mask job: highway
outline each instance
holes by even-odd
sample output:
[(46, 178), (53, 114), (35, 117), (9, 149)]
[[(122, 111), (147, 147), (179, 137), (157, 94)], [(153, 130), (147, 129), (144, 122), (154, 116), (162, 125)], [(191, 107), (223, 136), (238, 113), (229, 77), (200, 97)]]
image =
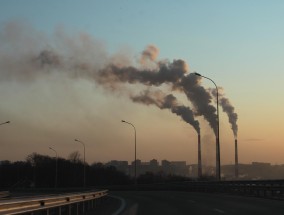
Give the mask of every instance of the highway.
[(234, 196), (222, 194), (208, 193), (176, 192), (178, 191), (116, 191), (110, 193), (112, 198), (120, 199), (121, 204), (119, 209), (117, 209), (117, 213), (111, 213), (117, 215), (155, 215), (159, 214), (168, 215), (218, 215), (222, 214), (235, 215), (268, 215), (266, 214), (275, 215), (284, 215), (284, 201), (240, 196)]

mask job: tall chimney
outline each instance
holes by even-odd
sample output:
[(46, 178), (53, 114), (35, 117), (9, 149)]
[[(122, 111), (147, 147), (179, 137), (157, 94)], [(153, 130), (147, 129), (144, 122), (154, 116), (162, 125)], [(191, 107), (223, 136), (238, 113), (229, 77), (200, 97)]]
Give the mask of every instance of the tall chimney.
[(202, 176), (202, 170), (201, 155), (201, 143), (200, 134), (198, 134), (198, 178), (201, 178)]
[(237, 143), (237, 139), (235, 139), (235, 178), (237, 179), (239, 174), (238, 169), (238, 150)]

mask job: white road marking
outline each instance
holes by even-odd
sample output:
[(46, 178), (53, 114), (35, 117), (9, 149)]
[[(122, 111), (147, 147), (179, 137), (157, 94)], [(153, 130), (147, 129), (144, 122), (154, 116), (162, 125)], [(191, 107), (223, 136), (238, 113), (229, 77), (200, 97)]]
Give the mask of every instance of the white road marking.
[(126, 205), (125, 199), (122, 198), (117, 196), (109, 195), (110, 197), (118, 199), (121, 201), (121, 204), (118, 210), (113, 213), (112, 215), (118, 215), (125, 209)]
[(222, 210), (215, 208), (212, 210), (222, 214), (224, 214), (226, 213)]

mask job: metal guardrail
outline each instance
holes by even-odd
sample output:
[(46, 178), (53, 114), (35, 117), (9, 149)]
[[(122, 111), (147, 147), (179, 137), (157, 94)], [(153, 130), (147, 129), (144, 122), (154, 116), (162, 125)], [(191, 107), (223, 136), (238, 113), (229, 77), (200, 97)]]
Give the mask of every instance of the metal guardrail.
[(257, 197), (273, 199), (284, 200), (284, 180), (237, 180), (233, 181), (186, 181), (157, 183), (139, 184), (136, 186), (113, 186), (108, 188), (111, 190), (149, 190), (153, 191), (158, 190), (169, 190), (180, 191), (197, 192), (220, 193), (224, 193), (242, 195), (253, 196)]
[(60, 214), (58, 215), (65, 214), (75, 214), (77, 215), (85, 213), (86, 209), (93, 208), (97, 201), (108, 194), (108, 190), (104, 190), (100, 191), (79, 193), (67, 194), (49, 197), (35, 197), (27, 199), (19, 200), (14, 200), (4, 201), (0, 202), (0, 215), (9, 214), (9, 215), (30, 214), (36, 214), (41, 211), (40, 215), (41, 214)]
[(224, 186), (227, 187), (227, 191), (229, 189), (230, 192), (241, 194), (254, 196), (267, 198), (278, 199), (284, 200), (284, 181), (282, 180), (271, 180), (259, 181), (255, 180), (253, 181), (233, 181), (225, 183)]
[(208, 182), (204, 181), (196, 182), (185, 182), (178, 184), (173, 185), (177, 188), (184, 189), (188, 191), (205, 192), (214, 192), (225, 193), (245, 195), (259, 197), (274, 199), (284, 200), (284, 180), (255, 180), (245, 181), (238, 180), (234, 181), (219, 181), (221, 182), (216, 181)]

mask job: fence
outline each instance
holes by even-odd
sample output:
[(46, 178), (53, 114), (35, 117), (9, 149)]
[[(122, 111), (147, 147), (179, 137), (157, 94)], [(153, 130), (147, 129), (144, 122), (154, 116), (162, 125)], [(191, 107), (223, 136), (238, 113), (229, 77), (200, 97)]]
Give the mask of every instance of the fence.
[(115, 190), (168, 190), (198, 192), (225, 193), (232, 194), (245, 195), (266, 198), (284, 200), (284, 180), (253, 180), (247, 181), (238, 180), (234, 181), (189, 181), (177, 182), (159, 183), (139, 184), (136, 186), (113, 186), (108, 189)]
[(173, 189), (183, 190), (182, 189), (189, 191), (204, 192), (214, 192), (225, 193), (245, 195), (252, 196), (267, 198), (284, 200), (284, 180), (261, 180), (239, 181), (223, 181), (201, 182), (203, 181), (197, 182), (186, 182), (173, 184), (171, 185), (176, 188)]

